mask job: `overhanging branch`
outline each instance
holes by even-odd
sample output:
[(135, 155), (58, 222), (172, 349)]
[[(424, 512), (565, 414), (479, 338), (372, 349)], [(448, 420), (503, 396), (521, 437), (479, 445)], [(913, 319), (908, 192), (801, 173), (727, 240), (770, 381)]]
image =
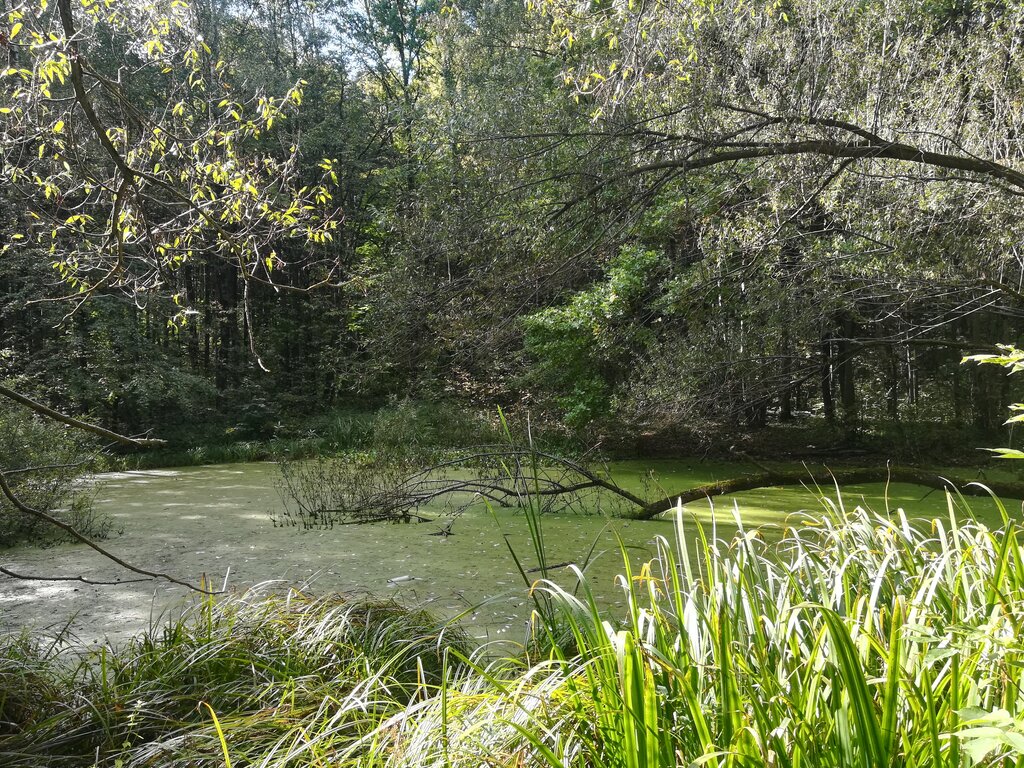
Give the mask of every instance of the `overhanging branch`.
[(890, 159), (992, 177), (1007, 183), (1019, 190), (1016, 194), (1024, 195), (1024, 174), (1010, 167), (988, 160), (925, 150), (900, 142), (886, 142), (881, 144), (871, 141), (843, 142), (821, 139), (750, 144), (722, 150), (711, 147), (709, 153), (683, 158), (670, 158), (636, 167), (625, 173), (626, 177), (641, 175), (660, 170), (673, 169), (685, 172), (737, 161), (807, 154), (850, 159)]
[[(769, 159), (789, 156), (812, 155), (845, 160), (851, 163), (862, 160), (892, 160), (963, 173), (980, 181), (987, 181), (1002, 192), (1016, 196), (1024, 196), (1024, 173), (1010, 166), (964, 152), (959, 154), (924, 149), (901, 141), (891, 141), (847, 121), (821, 117), (780, 117), (727, 105), (718, 105), (728, 110), (748, 113), (760, 118), (757, 122), (717, 136), (680, 136), (673, 156), (634, 166), (591, 186), (580, 196), (563, 204), (551, 216), (556, 219), (582, 201), (594, 197), (604, 190), (608, 182), (669, 171), (675, 177), (694, 171), (746, 160)], [(745, 135), (773, 127), (797, 130), (814, 129), (836, 135), (794, 140), (758, 141), (740, 139)], [(609, 134), (609, 139), (629, 139), (629, 132), (623, 135)], [(849, 140), (840, 140), (843, 133)]]
[(66, 415), (15, 391), (6, 386), (0, 385), (0, 396), (10, 399), (48, 418), (114, 442), (135, 447), (147, 447), (165, 444), (164, 440), (152, 438), (136, 438), (122, 435), (94, 424)]
[(3, 471), (0, 471), (0, 491), (16, 509), (24, 514), (43, 520), (65, 532), (74, 539), (84, 544), (112, 562), (133, 573), (150, 578), (163, 580), (205, 594), (218, 594), (218, 592), (199, 587), (165, 573), (152, 571), (133, 565), (96, 543), (81, 533), (73, 526), (43, 511), (25, 504), (12, 490)]

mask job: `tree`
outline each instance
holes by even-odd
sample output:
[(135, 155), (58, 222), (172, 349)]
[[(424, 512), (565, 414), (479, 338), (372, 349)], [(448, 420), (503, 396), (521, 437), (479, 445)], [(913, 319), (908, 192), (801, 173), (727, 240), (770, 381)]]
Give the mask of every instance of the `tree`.
[(430, 37), (429, 27), (432, 17), (439, 12), (440, 0), (363, 0), (354, 3), (344, 17), (342, 33), (350, 39), (353, 53), (380, 90), (383, 104), (390, 110), (397, 110), (397, 116), (391, 119), (392, 142), (400, 154), (404, 156), (406, 193), (411, 194), (415, 189), (416, 180), (414, 126), (416, 120), (415, 109), (420, 91), (416, 84), (421, 78), (420, 69)]
[[(184, 2), (142, 8), (132, 3), (79, 3), (78, 15), (72, 0), (59, 0), (51, 10), (46, 2), (19, 5), (7, 14), (10, 25), (5, 44), (16, 63), (4, 72), (9, 86), (2, 97), (3, 180), (12, 187), (23, 209), (23, 233), (14, 234), (15, 248), (30, 244), (46, 253), (66, 287), (71, 314), (92, 296), (118, 294), (140, 305), (175, 285), (173, 273), (184, 264), (198, 260), (227, 264), (243, 281), (246, 313), (254, 284), (285, 290), (323, 284), (333, 279), (338, 266), (316, 257), (316, 245), (330, 242), (340, 220), (330, 209), (333, 162), (322, 160), (323, 178), (311, 185), (297, 185), (299, 148), (293, 143), (282, 155), (260, 145), (276, 122), (283, 122), (302, 101), (301, 83), (279, 98), (259, 92), (239, 93), (228, 84), (228, 64), (217, 60), (196, 30), (197, 19)], [(293, 238), (309, 244), (314, 255), (305, 264), (307, 284), (298, 286), (277, 282), (285, 267), (278, 245)], [(180, 306), (171, 323), (186, 326), (192, 308)], [(250, 348), (258, 361), (251, 320), (248, 325)], [(171, 295), (181, 305), (181, 291)]]
[[(662, 342), (640, 366), (648, 380), (666, 379), (660, 391), (693, 381), (701, 404), (688, 413), (718, 412), (757, 427), (771, 407), (789, 415), (816, 377), (823, 413), (850, 432), (874, 415), (878, 400), (889, 418), (898, 419), (902, 392), (908, 413), (928, 400), (915, 395), (924, 376), (949, 383), (961, 351), (992, 340), (984, 326), (1018, 327), (1020, 266), (1011, 245), (1022, 187), (1019, 99), (1021, 8), (903, 4), (789, 3), (768, 6), (597, 2), (584, 5), (553, 0), (531, 4), (550, 26), (549, 48), (559, 51), (562, 82), (591, 125), (561, 135), (591, 162), (559, 162), (561, 200), (552, 201), (553, 220), (565, 230), (584, 228), (597, 215), (608, 225), (593, 229), (595, 247), (562, 257), (578, 260), (617, 239), (672, 254), (656, 320)], [(963, 413), (967, 386), (941, 395), (944, 411)], [(989, 423), (981, 406), (991, 395), (976, 397), (978, 424)], [(633, 401), (657, 400), (632, 383)], [(886, 380), (883, 393), (865, 392), (877, 376)], [(736, 385), (728, 394), (700, 380)]]
[[(213, 56), (201, 33), (197, 12), (179, 0), (144, 7), (132, 2), (22, 2), (5, 11), (6, 28), (0, 40), (8, 56), (0, 96), (0, 181), (19, 214), (4, 255), (26, 252), (48, 260), (63, 287), (61, 294), (33, 300), (63, 304), (69, 321), (90, 302), (119, 299), (144, 309), (161, 297), (169, 297), (176, 309), (165, 323), (172, 329), (186, 328), (195, 311), (175, 277), (187, 265), (202, 263), (231, 271), (241, 283), (244, 327), (252, 357), (262, 368), (252, 314), (252, 295), (257, 289), (304, 292), (336, 280), (339, 266), (327, 249), (342, 218), (332, 207), (331, 188), (337, 180), (333, 160), (321, 159), (318, 179), (302, 184), (298, 143), (274, 145), (272, 128), (288, 119), (302, 103), (301, 82), (279, 97), (232, 85), (229, 65)], [(61, 413), (3, 386), (0, 393), (46, 416), (136, 447), (151, 442), (118, 434)], [(0, 472), (0, 489), (18, 511), (56, 525), (83, 542), (81, 533), (17, 497), (4, 472), (30, 468), (5, 466)], [(293, 240), (303, 243), (306, 251), (301, 264), (287, 264), (280, 252)], [(131, 566), (105, 552), (118, 562), (145, 575), (171, 578)]]

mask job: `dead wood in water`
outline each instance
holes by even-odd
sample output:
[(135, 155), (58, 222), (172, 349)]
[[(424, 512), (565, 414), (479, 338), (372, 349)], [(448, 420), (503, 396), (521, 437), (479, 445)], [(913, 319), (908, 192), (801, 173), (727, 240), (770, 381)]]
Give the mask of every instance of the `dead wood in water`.
[[(312, 460), (286, 460), (278, 463), (285, 511), (274, 522), (278, 525), (296, 525), (305, 528), (330, 528), (337, 525), (383, 522), (429, 522), (433, 520), (418, 513), (423, 506), (442, 499), (451, 505), (445, 517), (456, 517), (472, 504), (483, 499), (497, 507), (521, 506), (534, 498), (545, 512), (577, 507), (583, 495), (604, 490), (633, 506), (643, 506), (646, 500), (622, 488), (583, 462), (536, 450), (488, 446), (416, 470), (407, 458), (393, 459), (386, 456), (360, 462), (345, 458), (320, 457)], [(451, 534), (451, 524), (444, 529)]]
[(617, 484), (605, 470), (583, 461), (533, 449), (500, 446), (473, 451), (414, 471), (407, 463), (401, 467), (384, 460), (359, 465), (345, 459), (320, 459), (309, 462), (282, 463), (286, 506), (294, 506), (279, 523), (314, 527), (377, 522), (430, 521), (417, 511), (429, 503), (444, 499), (451, 505), (447, 516), (454, 517), (481, 499), (501, 508), (536, 503), (543, 512), (580, 508), (585, 495), (598, 494), (621, 502), (617, 514), (630, 519), (649, 520), (677, 505), (760, 488), (803, 485), (828, 488), (865, 483), (907, 483), (971, 495), (993, 494), (1010, 498), (1024, 498), (1024, 483), (1008, 482), (979, 483), (943, 477), (933, 471), (912, 468), (866, 467), (831, 470), (826, 469), (772, 470), (748, 458), (761, 472), (685, 488), (652, 501)]
[(1000, 497), (1024, 499), (1024, 483), (961, 481), (941, 476), (934, 472), (915, 468), (876, 467), (838, 470), (818, 470), (774, 471), (734, 478), (681, 490), (656, 501), (645, 503), (633, 514), (627, 515), (633, 519), (644, 520), (656, 517), (680, 503), (684, 504), (718, 496), (763, 488), (798, 485), (809, 485), (830, 487), (870, 483), (905, 483), (962, 493), (966, 495), (985, 496), (991, 492)]

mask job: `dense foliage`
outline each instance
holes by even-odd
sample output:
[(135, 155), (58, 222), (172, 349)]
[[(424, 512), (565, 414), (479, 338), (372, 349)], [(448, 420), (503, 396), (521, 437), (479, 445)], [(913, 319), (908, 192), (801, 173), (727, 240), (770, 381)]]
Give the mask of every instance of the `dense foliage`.
[(16, 376), (51, 402), (132, 434), (149, 428), (185, 442), (268, 438), (297, 414), (412, 397), (519, 406), (575, 432), (632, 445), (644, 434), (732, 432), (816, 417), (849, 441), (874, 432), (892, 437), (942, 427), (962, 443), (965, 429), (993, 430), (1014, 394), (1007, 379), (987, 367), (960, 368), (961, 356), (1019, 340), (1021, 311), (1019, 229), (1022, 24), (1021, 4), (787, 2), (768, 5), (474, 0), (339, 0), (196, 3), (7, 2), (1, 31), (2, 236), (0, 338), (4, 376)]

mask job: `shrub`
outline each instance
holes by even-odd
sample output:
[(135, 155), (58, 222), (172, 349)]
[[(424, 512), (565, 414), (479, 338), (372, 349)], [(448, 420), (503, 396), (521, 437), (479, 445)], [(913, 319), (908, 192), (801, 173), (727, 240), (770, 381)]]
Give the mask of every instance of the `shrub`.
[[(0, 404), (0, 457), (12, 489), (19, 499), (29, 506), (48, 513), (73, 526), (82, 534), (95, 538), (104, 538), (113, 530), (111, 519), (93, 509), (91, 489), (78, 479), (91, 468), (95, 459), (94, 442), (82, 433), (36, 416), (17, 406)], [(65, 534), (45, 521), (18, 510), (7, 498), (0, 496), (0, 546), (9, 546), (23, 542), (46, 544), (64, 540)]]

